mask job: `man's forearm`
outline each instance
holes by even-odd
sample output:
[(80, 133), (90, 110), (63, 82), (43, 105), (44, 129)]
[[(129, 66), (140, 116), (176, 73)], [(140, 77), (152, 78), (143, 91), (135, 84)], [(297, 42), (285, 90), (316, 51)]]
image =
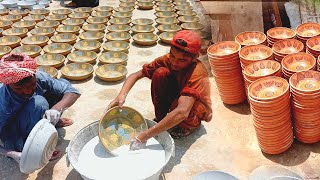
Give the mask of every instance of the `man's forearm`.
[(136, 82), (143, 77), (142, 71), (138, 71), (138, 72), (131, 74), (124, 83), (124, 84), (118, 96), (124, 96), (124, 98), (126, 97), (128, 93)]
[(62, 111), (67, 108), (73, 105), (80, 96), (79, 94), (73, 93), (66, 93), (68, 94), (64, 94), (63, 98), (56, 104), (51, 108), (54, 109), (55, 109), (59, 111)]

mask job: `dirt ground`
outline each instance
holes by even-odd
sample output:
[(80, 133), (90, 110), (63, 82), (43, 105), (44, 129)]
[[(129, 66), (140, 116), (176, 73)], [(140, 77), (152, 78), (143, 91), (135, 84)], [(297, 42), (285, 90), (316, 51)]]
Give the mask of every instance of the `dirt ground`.
[[(319, 161), (320, 144), (307, 145), (295, 141), (291, 148), (285, 153), (278, 155), (268, 155), (261, 152), (255, 134), (252, 122), (252, 116), (249, 107), (246, 103), (232, 106), (223, 104), (219, 97), (217, 89), (213, 78), (211, 78), (211, 95), (213, 103), (213, 117), (212, 121), (208, 123), (204, 123), (199, 131), (185, 139), (175, 141), (176, 145), (175, 157), (172, 157), (169, 163), (165, 168), (163, 172), (162, 178), (171, 180), (188, 179), (201, 172), (211, 170), (222, 170), (230, 173), (240, 179), (247, 179), (251, 171), (262, 165), (272, 165), (276, 164), (281, 165), (293, 170), (306, 178), (317, 179), (320, 170)], [(104, 110), (111, 100), (116, 97), (124, 81), (109, 83), (100, 81), (95, 75), (87, 80), (79, 82), (72, 82), (74, 85), (82, 94), (79, 100), (70, 108), (65, 112), (64, 116), (72, 118), (76, 121), (72, 126), (58, 130), (59, 134), (59, 140), (57, 148), (64, 152), (69, 142), (79, 130), (92, 122), (99, 120), (103, 114)], [(27, 175), (20, 173), (17, 163), (10, 159), (0, 156), (0, 179), (52, 179), (57, 180), (66, 179), (70, 180), (82, 178), (72, 167), (67, 164), (65, 154), (61, 159), (51, 162), (44, 168), (32, 174)], [(145, 78), (137, 83), (129, 94), (125, 105), (135, 108), (146, 118), (150, 119), (154, 119), (154, 112), (150, 94), (150, 80)], [(128, 72), (132, 73), (139, 70), (144, 63), (152, 61), (155, 58), (169, 51), (169, 46), (158, 44), (154, 46), (142, 48), (136, 45), (132, 44), (129, 51)], [(135, 9), (133, 19), (145, 17), (155, 19), (153, 11), (138, 12)], [(50, 8), (52, 9), (59, 8), (62, 1), (54, 1)], [(101, 5), (117, 5), (117, 1), (110, 1), (106, 2), (101, 0)]]

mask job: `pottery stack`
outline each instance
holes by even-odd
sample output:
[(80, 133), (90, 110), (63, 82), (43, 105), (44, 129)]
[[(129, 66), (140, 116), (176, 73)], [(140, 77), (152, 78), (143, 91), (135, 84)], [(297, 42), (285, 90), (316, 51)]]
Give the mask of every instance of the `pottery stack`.
[(297, 40), (301, 41), (304, 45), (306, 44), (307, 40), (313, 37), (320, 35), (320, 24), (311, 22), (307, 22), (300, 25), (296, 28), (296, 32), (297, 34), (296, 36)]
[(274, 57), (276, 61), (281, 62), (284, 57), (290, 54), (293, 54), (299, 52), (303, 52), (304, 50), (304, 44), (301, 42), (295, 39), (288, 39), (284, 40), (281, 40), (273, 44), (272, 48), (274, 55)]
[(281, 40), (288, 39), (294, 39), (296, 35), (296, 32), (293, 30), (289, 28), (283, 27), (274, 27), (276, 28), (272, 28), (267, 31), (267, 38), (268, 46), (271, 47), (273, 46), (273, 44)]
[(249, 86), (249, 98), (251, 110), (253, 117), (254, 122), (253, 122), (255, 129), (259, 145), (262, 151), (268, 154), (279, 154), (289, 149), (293, 141), (293, 133), (291, 121), (290, 106), (290, 100), (289, 83), (284, 79), (280, 77), (271, 76), (262, 78), (255, 81)]
[(241, 49), (239, 52), (240, 61), (242, 69), (243, 69), (250, 64), (258, 61), (265, 60), (273, 60), (273, 53), (272, 49), (264, 45), (250, 45), (242, 48)]

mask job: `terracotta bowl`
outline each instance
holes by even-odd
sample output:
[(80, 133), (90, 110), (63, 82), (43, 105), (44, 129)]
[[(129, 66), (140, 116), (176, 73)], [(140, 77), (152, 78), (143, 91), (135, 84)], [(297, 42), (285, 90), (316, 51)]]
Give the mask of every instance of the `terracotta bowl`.
[(51, 10), (45, 9), (35, 9), (37, 10), (32, 10), (28, 13), (30, 14), (45, 15), (45, 16), (49, 15), (50, 11)]
[(80, 33), (79, 32), (81, 28), (79, 26), (65, 25), (61, 25), (63, 26), (59, 26), (56, 30), (59, 34), (62, 33), (71, 33), (76, 35)]
[(0, 46), (8, 46), (12, 48), (14, 48), (20, 45), (21, 38), (18, 36), (3, 36), (5, 37), (1, 37), (0, 40)]
[(72, 13), (73, 11), (70, 9), (55, 9), (57, 10), (53, 10), (52, 13), (52, 14), (61, 15), (68, 15)]
[(133, 38), (134, 42), (139, 45), (144, 46), (149, 46), (157, 43), (158, 37), (158, 36), (152, 33), (138, 33), (133, 36)]
[(79, 38), (82, 40), (96, 40), (102, 42), (104, 37), (104, 33), (100, 32), (88, 31), (89, 32), (84, 32), (79, 35)]
[(257, 80), (252, 83), (249, 87), (248, 92), (250, 97), (257, 100), (262, 101), (270, 101), (275, 99), (280, 98), (286, 93), (289, 91), (289, 84), (285, 79), (278, 77), (272, 76), (270, 77), (265, 77)]
[(104, 32), (106, 28), (106, 25), (102, 24), (85, 24), (87, 25), (83, 25), (82, 28), (84, 31), (89, 31), (100, 32)]
[(119, 7), (135, 7), (135, 2), (121, 2), (119, 5)]
[(85, 20), (91, 15), (87, 13), (74, 12), (74, 13), (69, 14), (68, 17), (72, 19), (81, 19)]
[(107, 29), (109, 32), (129, 32), (131, 28), (129, 25), (115, 24), (111, 25), (109, 25)]
[(70, 44), (64, 43), (52, 43), (47, 45), (43, 48), (43, 49), (45, 53), (59, 54), (66, 55), (70, 53), (72, 49), (72, 46)]
[(89, 40), (82, 40), (80, 41), (79, 41), (74, 45), (75, 49), (85, 51), (91, 51), (98, 52), (100, 50), (101, 44), (99, 41)]
[(118, 51), (107, 51), (109, 52), (102, 53), (99, 58), (99, 62), (103, 64), (126, 64), (126, 63), (128, 60), (128, 55), (126, 53)]
[(21, 21), (13, 23), (13, 25), (11, 26), (18, 28), (28, 28), (26, 29), (31, 30), (35, 27), (36, 23), (35, 21), (29, 21), (23, 20), (25, 21)]
[(190, 22), (192, 23), (185, 23), (181, 24), (182, 29), (187, 30), (199, 31), (203, 29), (204, 27), (205, 26), (200, 23), (194, 22)]
[(67, 15), (48, 15), (50, 16), (46, 16), (46, 20), (59, 21), (60, 23), (64, 20), (67, 19)]
[(139, 33), (151, 33), (155, 31), (155, 28), (151, 25), (136, 25), (131, 28), (133, 29), (131, 29), (134, 34)]
[(64, 66), (65, 59), (64, 55), (60, 54), (44, 54), (42, 55), (41, 55), (35, 58), (36, 62), (38, 66), (51, 66), (57, 68), (62, 66), (63, 64)]
[(97, 6), (99, 7), (95, 7), (94, 10), (98, 12), (106, 11), (111, 12), (113, 11), (113, 7), (109, 6)]
[(62, 24), (66, 25), (75, 26), (81, 26), (86, 22), (82, 19), (65, 19), (67, 20), (63, 20), (62, 23)]
[(266, 43), (266, 35), (264, 33), (256, 31), (249, 31), (247, 32), (243, 32), (239, 34), (235, 37), (235, 41), (242, 45), (243, 46), (251, 45), (264, 44)]
[(140, 19), (136, 19), (132, 20), (132, 24), (135, 25), (152, 25), (154, 22), (154, 20), (146, 18), (138, 18)]
[(179, 23), (186, 23), (199, 22), (200, 21), (199, 17), (195, 16), (181, 16), (177, 19), (181, 22)]
[(49, 27), (54, 28), (56, 29), (59, 25), (61, 23), (58, 21), (43, 21), (39, 22), (35, 25), (38, 27), (51, 28)]
[(176, 5), (175, 8), (176, 11), (192, 10), (193, 10), (193, 7), (189, 5)]
[(90, 19), (89, 17), (86, 21), (87, 23), (92, 24), (107, 24), (109, 20), (108, 18), (100, 17), (91, 17)]
[(5, 55), (11, 52), (12, 48), (8, 46), (0, 46), (0, 58), (1, 58)]
[(75, 34), (69, 33), (60, 33), (58, 34), (57, 34), (51, 37), (51, 41), (54, 43), (64, 43), (71, 44), (71, 45), (75, 43), (77, 39), (77, 36)]
[(13, 9), (15, 10), (11, 10), (8, 14), (13, 15), (21, 15), (23, 17), (27, 16), (29, 14), (30, 10), (26, 9), (22, 10), (23, 9)]
[(11, 25), (14, 23), (12, 21), (2, 20), (0, 20), (0, 28), (5, 29), (3, 30), (11, 28)]
[(308, 23), (304, 23), (298, 26), (296, 29), (297, 36), (299, 36), (303, 38), (307, 38), (312, 37), (319, 35), (320, 35), (320, 24), (311, 22), (306, 22)]
[(1, 16), (9, 14), (10, 10), (8, 9), (0, 9), (0, 14)]
[(27, 36), (28, 30), (27, 28), (20, 28), (12, 27), (14, 28), (7, 29), (2, 32), (3, 35), (6, 36), (20, 36), (18, 37), (23, 38)]
[(314, 50), (317, 54), (317, 52), (320, 52), (320, 37), (318, 36), (314, 37), (313, 37), (309, 39), (306, 43), (306, 45), (308, 49), (308, 50), (313, 52)]
[(281, 69), (281, 65), (279, 62), (271, 60), (264, 60), (256, 62), (255, 62), (245, 67), (244, 71), (243, 69), (243, 74), (249, 78), (249, 80), (255, 80), (262, 77), (273, 75), (280, 71)]
[(125, 41), (129, 42), (129, 41), (131, 37), (129, 33), (125, 32), (110, 32), (112, 33), (107, 33), (106, 35), (106, 39), (109, 41)]
[(25, 45), (37, 45), (41, 47), (42, 47), (48, 44), (49, 38), (47, 36), (39, 35), (34, 35), (32, 36), (26, 37), (23, 39), (22, 39), (21, 43)]
[(155, 10), (157, 12), (174, 12), (174, 8), (173, 7), (165, 6), (158, 6), (160, 7), (156, 7)]
[(299, 72), (292, 75), (289, 80), (290, 86), (291, 87), (297, 91), (299, 92), (306, 93), (312, 93), (316, 91), (320, 91), (320, 72), (309, 70), (307, 71)]
[(115, 51), (124, 52), (128, 52), (128, 50), (130, 46), (128, 42), (122, 41), (109, 41), (111, 42), (107, 42), (103, 44), (103, 49), (106, 51)]
[(37, 69), (40, 71), (44, 72), (48, 74), (53, 78), (57, 78), (58, 74), (58, 70), (56, 68), (49, 66), (39, 66)]
[(178, 16), (196, 16), (197, 14), (195, 11), (191, 10), (183, 10), (181, 11), (177, 11)]
[(112, 12), (106, 11), (94, 11), (94, 13), (93, 11), (91, 15), (94, 17), (97, 17), (110, 18), (110, 17), (112, 14)]
[(160, 31), (159, 32), (163, 33), (161, 32), (176, 32), (181, 30), (181, 27), (179, 25), (173, 24), (162, 24), (164, 25), (160, 25), (156, 28)]
[(79, 13), (90, 13), (94, 10), (90, 7), (80, 7), (75, 9), (74, 8), (74, 12)]
[(68, 54), (67, 58), (70, 62), (81, 63), (95, 63), (97, 58), (97, 53), (96, 53), (93, 51), (73, 51), (72, 53)]
[(126, 78), (125, 77), (127, 73), (128, 72), (126, 67), (124, 65), (118, 64), (104, 64), (106, 65), (98, 66), (100, 67), (96, 70), (96, 74), (101, 80), (108, 81), (118, 81), (124, 78)]
[(138, 2), (137, 6), (138, 6), (139, 9), (144, 10), (149, 10), (153, 9), (154, 4), (151, 2)]
[(7, 21), (12, 21), (13, 23), (16, 22), (20, 21), (22, 18), (22, 16), (20, 15), (12, 15), (8, 14), (10, 15), (5, 15), (0, 17), (0, 20)]
[(32, 15), (25, 16), (23, 19), (23, 20), (28, 21), (32, 21), (39, 22), (44, 21), (45, 17), (44, 15), (36, 15), (38, 14), (34, 15), (30, 14)]
[(168, 17), (176, 17), (177, 15), (175, 12), (167, 11), (163, 12), (156, 12), (155, 15), (157, 18)]
[(245, 66), (250, 64), (251, 63), (262, 60), (272, 60), (273, 58), (273, 53), (272, 49), (264, 45), (248, 45), (250, 46), (246, 46), (240, 49), (239, 54), (241, 61), (241, 63)]
[(112, 24), (118, 24), (127, 25), (131, 23), (131, 18), (113, 18), (109, 20), (109, 23)]
[(174, 6), (172, 2), (156, 2), (156, 6), (159, 6), (157, 7), (162, 6), (169, 6), (173, 7)]
[(167, 44), (171, 44), (171, 42), (173, 38), (176, 33), (177, 32), (164, 32), (160, 34), (159, 37), (161, 40), (163, 42)]
[(155, 20), (157, 24), (161, 25), (162, 24), (177, 24), (178, 22), (178, 20), (174, 17), (168, 17), (164, 18), (158, 18)]
[(84, 80), (92, 76), (94, 70), (92, 65), (88, 63), (72, 63), (68, 64), (63, 67), (62, 66), (61, 72), (64, 77), (71, 80)]
[(281, 63), (282, 67), (283, 68), (288, 71), (293, 73), (303, 71), (314, 69), (316, 66), (316, 60), (312, 55), (302, 52), (299, 53), (291, 54), (284, 57)]
[(113, 9), (117, 12), (131, 12), (136, 8), (132, 7), (120, 7), (120, 6)]
[(304, 48), (304, 47), (303, 43), (297, 40), (293, 39), (285, 39), (287, 40), (282, 40), (277, 42), (273, 45), (272, 49), (274, 53), (277, 53), (281, 55), (293, 54), (294, 53), (301, 52)]
[(237, 54), (241, 48), (241, 45), (239, 43), (232, 41), (224, 41), (220, 42), (210, 46), (207, 51), (209, 57), (210, 56), (217, 57), (221, 57), (233, 55)]
[(132, 12), (114, 12), (112, 15), (113, 17), (118, 18), (131, 18), (132, 16)]
[(38, 27), (40, 28), (36, 28), (30, 31), (31, 34), (34, 35), (42, 35), (50, 37), (53, 36), (54, 32), (55, 34), (55, 30), (56, 29), (52, 28)]
[(17, 47), (12, 50), (11, 53), (22, 53), (27, 55), (33, 58), (34, 58), (40, 55), (40, 54), (42, 50), (40, 46), (34, 45), (23, 45), (18, 47)]
[(289, 28), (283, 27), (274, 27), (276, 28), (272, 28), (267, 31), (267, 35), (269, 39), (270, 38), (274, 40), (291, 39), (292, 39), (296, 36), (296, 32), (293, 30)]

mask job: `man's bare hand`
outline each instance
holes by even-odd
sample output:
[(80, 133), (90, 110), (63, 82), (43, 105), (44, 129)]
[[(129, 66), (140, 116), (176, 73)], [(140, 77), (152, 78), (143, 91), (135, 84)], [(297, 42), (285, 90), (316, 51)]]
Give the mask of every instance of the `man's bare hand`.
[(120, 107), (120, 110), (125, 102), (126, 95), (127, 94), (123, 95), (119, 97), (119, 96), (114, 99), (107, 107), (105, 111), (106, 112), (113, 107), (118, 106)]

